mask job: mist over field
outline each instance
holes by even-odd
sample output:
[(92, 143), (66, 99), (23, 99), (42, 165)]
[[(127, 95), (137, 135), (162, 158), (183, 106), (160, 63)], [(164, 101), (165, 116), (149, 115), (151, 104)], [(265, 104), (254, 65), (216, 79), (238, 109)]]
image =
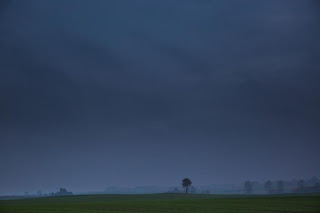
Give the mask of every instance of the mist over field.
[(0, 8), (0, 195), (57, 191), (62, 186), (73, 192), (103, 191), (109, 187), (180, 186), (182, 178), (189, 177), (195, 185), (241, 184), (245, 181), (288, 180), (306, 179), (316, 176), (320, 177), (319, 165), (320, 135), (320, 59), (320, 3), (316, 0), (271, 0), (267, 1), (245, 0), (241, 1), (179, 0), (173, 1), (127, 0), (89, 1), (1, 0)]

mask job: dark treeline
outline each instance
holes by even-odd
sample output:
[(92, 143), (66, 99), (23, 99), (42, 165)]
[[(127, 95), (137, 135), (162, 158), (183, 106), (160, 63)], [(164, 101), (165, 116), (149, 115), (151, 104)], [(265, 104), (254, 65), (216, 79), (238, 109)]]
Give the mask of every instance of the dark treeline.
[(24, 195), (26, 197), (39, 197), (56, 196), (66, 196), (73, 195), (73, 193), (64, 188), (60, 188), (59, 191), (55, 192), (47, 193), (49, 194), (45, 193), (41, 193), (43, 192), (40, 190), (38, 190), (36, 194), (29, 194), (29, 192), (25, 192)]
[(268, 180), (264, 182), (250, 181), (249, 180), (244, 182), (244, 192), (249, 194), (250, 193), (263, 193), (263, 192), (272, 194), (281, 193), (307, 193), (320, 192), (320, 179), (316, 177), (312, 177), (312, 178), (304, 180), (303, 179), (287, 181), (285, 180)]
[(73, 195), (73, 193), (69, 191), (68, 191), (64, 188), (59, 188), (61, 189), (57, 192), (53, 193), (53, 192), (49, 194), (52, 196), (62, 196)]
[[(263, 182), (253, 181), (248, 180), (241, 184), (213, 185), (193, 185), (192, 181), (188, 178), (183, 179), (181, 185), (176, 187), (154, 186), (143, 186), (130, 188), (122, 187), (110, 187), (105, 190), (92, 193), (89, 192), (84, 194), (142, 194), (165, 193), (179, 193), (202, 194), (210, 194), (214, 193), (217, 194), (221, 193), (234, 194), (240, 194), (244, 193), (251, 194), (251, 193), (258, 194), (270, 194), (293, 193), (311, 193), (320, 192), (320, 179), (317, 177), (313, 177), (309, 179), (280, 180), (268, 180)], [(74, 195), (72, 192), (68, 191), (64, 188), (60, 188), (60, 190), (56, 192), (47, 193), (42, 193), (40, 189), (36, 194), (30, 194), (25, 192), (25, 197), (58, 196)]]

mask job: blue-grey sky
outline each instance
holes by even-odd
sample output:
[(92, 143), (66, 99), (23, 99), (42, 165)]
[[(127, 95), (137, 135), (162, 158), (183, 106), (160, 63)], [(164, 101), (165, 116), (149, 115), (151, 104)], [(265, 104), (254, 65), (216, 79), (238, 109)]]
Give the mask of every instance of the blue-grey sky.
[(35, 190), (51, 191), (62, 186), (74, 191), (103, 190), (106, 186), (179, 185), (183, 177), (190, 177), (195, 184), (235, 183), (250, 179), (254, 180), (303, 178), (319, 175), (320, 125), (320, 5), (318, 0), (272, 0), (268, 1), (246, 0), (215, 1), (211, 0), (109, 0), (63, 0), (52, 1), (46, 0), (2, 0), (0, 7), (0, 194), (16, 193)]

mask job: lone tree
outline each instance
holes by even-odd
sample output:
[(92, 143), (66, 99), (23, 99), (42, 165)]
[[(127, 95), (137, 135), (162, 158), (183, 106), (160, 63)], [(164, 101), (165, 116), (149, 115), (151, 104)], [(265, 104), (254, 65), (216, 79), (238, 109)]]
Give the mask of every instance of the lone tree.
[(186, 194), (188, 194), (189, 188), (192, 184), (191, 180), (189, 178), (185, 178), (182, 180), (182, 184), (183, 188), (186, 188)]

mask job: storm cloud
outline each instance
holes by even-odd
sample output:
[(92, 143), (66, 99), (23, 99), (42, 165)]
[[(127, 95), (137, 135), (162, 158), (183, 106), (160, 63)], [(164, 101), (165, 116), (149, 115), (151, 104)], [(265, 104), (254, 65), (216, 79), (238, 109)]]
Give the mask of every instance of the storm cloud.
[(0, 12), (0, 170), (5, 171), (0, 180), (1, 193), (13, 193), (37, 189), (52, 190), (63, 185), (76, 191), (97, 190), (114, 185), (177, 185), (182, 177), (189, 176), (196, 182), (203, 184), (240, 182), (249, 178), (261, 180), (268, 178), (295, 178), (318, 175), (320, 127), (320, 60), (319, 1), (275, 1), (208, 1), (185, 0), (173, 1), (128, 0), (118, 1), (43, 1), (39, 0), (19, 1), (2, 1)]

